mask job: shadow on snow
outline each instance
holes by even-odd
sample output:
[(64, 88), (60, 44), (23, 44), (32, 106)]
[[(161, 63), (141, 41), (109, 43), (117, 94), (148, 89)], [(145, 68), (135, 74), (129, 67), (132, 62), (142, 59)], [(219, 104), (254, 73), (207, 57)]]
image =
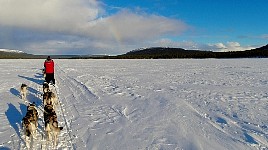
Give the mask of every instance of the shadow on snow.
[(8, 104), (8, 108), (6, 112), (5, 113), (10, 124), (14, 129), (20, 139), (21, 139), (20, 130), (22, 127), (21, 123), (22, 121), (23, 116), (24, 112), (26, 115), (26, 111), (27, 107), (25, 104), (21, 104), (20, 102), (20, 108), (22, 112), (22, 114), (13, 104), (9, 103)]
[(21, 98), (20, 93), (17, 89), (13, 88), (11, 88), (10, 91), (12, 94), (20, 98)]
[(43, 78), (43, 74), (39, 73), (36, 73), (35, 78)]
[[(31, 87), (28, 87), (28, 91), (29, 91), (26, 97), (26, 100), (27, 98), (28, 102), (33, 103), (34, 101), (37, 107), (41, 105), (42, 105), (42, 99), (40, 99), (37, 95), (41, 94), (39, 95), (43, 94), (42, 93), (35, 89)], [(21, 100), (20, 92), (14, 88), (11, 88), (10, 91), (12, 94), (20, 98)]]
[(4, 147), (0, 147), (0, 150), (12, 150), (10, 148)]
[(28, 80), (40, 85), (42, 85), (44, 80), (42, 79), (38, 79), (24, 76), (20, 75), (17, 76)]
[(30, 103), (36, 102), (35, 103), (37, 107), (42, 104), (42, 99), (41, 99), (37, 96), (40, 95), (41, 97), (42, 93), (41, 92), (31, 87), (28, 87), (29, 95), (28, 94), (27, 98)]
[(27, 96), (28, 102), (33, 103), (35, 103), (36, 107), (40, 106), (41, 104), (42, 106), (42, 100), (39, 98), (34, 94), (31, 93)]

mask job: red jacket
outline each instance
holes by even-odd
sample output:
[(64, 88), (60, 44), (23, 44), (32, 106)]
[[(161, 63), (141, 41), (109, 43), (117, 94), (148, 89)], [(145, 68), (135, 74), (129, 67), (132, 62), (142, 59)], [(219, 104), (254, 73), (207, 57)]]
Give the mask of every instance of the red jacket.
[(54, 73), (54, 64), (53, 60), (47, 60), (44, 62), (45, 72), (46, 73)]

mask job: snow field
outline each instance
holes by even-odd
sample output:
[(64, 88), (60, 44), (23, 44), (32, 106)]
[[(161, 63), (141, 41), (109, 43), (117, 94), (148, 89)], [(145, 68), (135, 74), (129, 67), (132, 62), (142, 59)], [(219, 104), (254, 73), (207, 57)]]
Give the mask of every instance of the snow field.
[[(57, 149), (129, 149), (133, 150), (140, 149), (219, 149), (268, 149), (267, 109), (268, 105), (268, 78), (267, 59), (219, 59), (189, 60), (174, 59), (170, 60), (55, 60), (56, 66), (56, 88), (61, 104), (57, 110), (59, 125), (65, 127), (59, 137), (59, 143)], [(43, 81), (41, 71), (43, 60), (0, 60), (1, 75), (0, 84), (1, 100), (0, 117), (2, 121), (0, 129), (0, 148), (15, 149), (25, 148), (21, 126), (21, 120), (26, 112), (26, 105), (19, 97), (19, 87), (22, 82), (30, 86), (27, 98), (30, 102), (36, 102), (41, 112), (41, 85)], [(48, 149), (52, 146), (46, 142), (43, 137), (44, 133), (42, 116), (40, 116), (37, 140), (33, 141), (33, 148), (38, 149)]]

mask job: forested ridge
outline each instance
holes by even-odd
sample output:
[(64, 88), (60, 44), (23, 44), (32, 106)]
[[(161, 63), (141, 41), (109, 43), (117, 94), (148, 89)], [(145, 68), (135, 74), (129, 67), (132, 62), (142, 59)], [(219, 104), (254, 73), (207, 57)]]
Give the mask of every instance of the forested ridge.
[[(125, 54), (115, 56), (99, 55), (52, 55), (52, 58), (57, 59), (163, 59), (186, 58), (221, 58), (267, 58), (268, 56), (268, 45), (259, 48), (248, 50), (240, 51), (218, 52), (209, 51), (201, 50), (187, 50), (180, 48), (158, 47), (154, 47), (142, 49), (135, 50), (128, 52)], [(24, 53), (23, 53), (0, 51), (0, 59), (43, 59), (47, 57), (46, 55), (36, 55)]]
[(187, 50), (179, 48), (167, 48), (159, 47), (149, 48), (141, 50), (137, 50), (131, 51), (125, 54), (116, 56), (115, 58), (132, 59), (156, 59), (163, 58), (161, 59), (178, 58), (264, 58), (268, 57), (268, 45), (262, 47), (250, 50), (240, 51), (219, 52), (208, 51), (192, 50)]

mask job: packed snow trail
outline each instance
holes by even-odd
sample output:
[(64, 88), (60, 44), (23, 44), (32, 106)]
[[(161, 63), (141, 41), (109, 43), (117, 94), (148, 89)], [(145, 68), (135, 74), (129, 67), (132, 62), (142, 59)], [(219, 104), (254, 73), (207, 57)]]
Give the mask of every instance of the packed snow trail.
[(65, 117), (63, 117), (67, 128), (69, 139), (71, 141), (73, 150), (74, 149), (79, 149), (79, 146), (83, 145), (81, 139), (80, 140), (74, 131), (73, 133), (71, 128), (73, 121), (81, 117), (79, 114), (79, 109), (78, 111), (77, 105), (78, 103), (82, 104), (89, 105), (98, 99), (98, 97), (92, 93), (91, 92), (86, 86), (72, 78), (61, 69), (59, 65), (57, 65), (57, 74), (56, 83), (60, 88), (58, 89), (59, 93), (58, 94), (60, 99), (63, 104), (61, 104), (61, 109), (64, 114)]

